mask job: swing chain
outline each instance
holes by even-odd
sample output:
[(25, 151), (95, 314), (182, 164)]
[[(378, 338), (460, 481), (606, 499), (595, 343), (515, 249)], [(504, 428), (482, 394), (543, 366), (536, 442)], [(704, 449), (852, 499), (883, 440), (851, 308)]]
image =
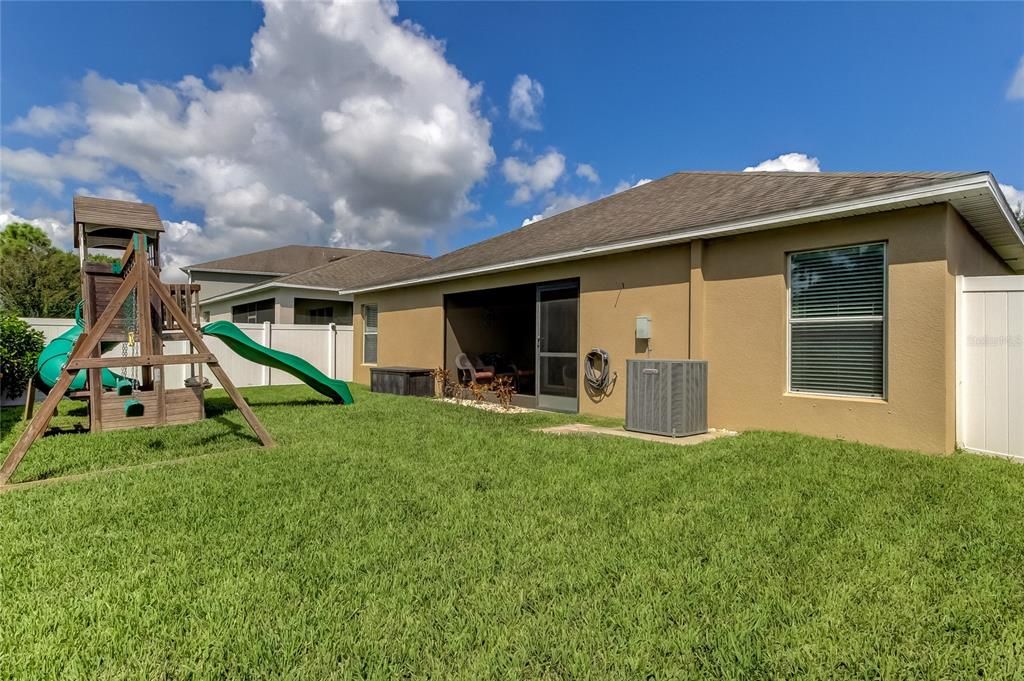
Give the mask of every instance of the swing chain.
[[(136, 315), (136, 291), (132, 290), (126, 302), (126, 308), (125, 319), (127, 327), (127, 336), (126, 343), (122, 345), (122, 350), (123, 356), (135, 356), (140, 353), (136, 351), (137, 320)], [(138, 366), (131, 366), (131, 371), (132, 393), (136, 393), (139, 385), (138, 378)]]

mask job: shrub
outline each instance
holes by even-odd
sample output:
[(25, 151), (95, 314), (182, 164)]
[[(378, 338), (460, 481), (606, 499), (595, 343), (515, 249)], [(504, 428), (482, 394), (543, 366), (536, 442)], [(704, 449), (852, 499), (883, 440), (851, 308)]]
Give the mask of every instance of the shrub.
[(512, 379), (508, 377), (497, 377), (492, 385), (499, 403), (503, 409), (507, 410), (511, 407), (513, 398), (517, 391)]
[(44, 335), (17, 317), (6, 312), (0, 312), (0, 382), (5, 397), (12, 399), (21, 395), (28, 381), (35, 371), (36, 361), (44, 346)]
[(441, 398), (457, 398), (461, 392), (461, 388), (452, 377), (450, 371), (441, 367), (439, 367), (430, 371), (435, 383), (435, 396)]
[(472, 381), (468, 386), (473, 398), (477, 402), (482, 402), (486, 400), (487, 387), (486, 385), (480, 384)]
[(441, 398), (446, 397), (446, 386), (449, 380), (449, 372), (443, 368), (439, 367), (434, 369), (430, 372), (435, 384), (435, 397)]

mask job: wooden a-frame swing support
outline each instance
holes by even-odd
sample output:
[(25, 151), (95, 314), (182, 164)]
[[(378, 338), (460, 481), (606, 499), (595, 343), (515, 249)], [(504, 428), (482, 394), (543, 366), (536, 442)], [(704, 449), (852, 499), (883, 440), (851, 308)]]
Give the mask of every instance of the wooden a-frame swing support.
[[(273, 440), (241, 395), (193, 325), (150, 265), (144, 252), (136, 252), (133, 265), (95, 323), (79, 337), (58, 380), (0, 467), (0, 486), (7, 484), (31, 446), (46, 430), (61, 400), (79, 371), (90, 370), (90, 379), (98, 378), (99, 368), (134, 366), (144, 367), (205, 363), (216, 377), (263, 446), (273, 446)], [(101, 340), (116, 318), (132, 291), (136, 291), (137, 311), (143, 323), (139, 324), (142, 339), (140, 355), (135, 357), (100, 357), (97, 352)], [(173, 355), (153, 354), (150, 320), (150, 306), (154, 294), (173, 318), (195, 351), (190, 354)], [(98, 385), (91, 385), (90, 411), (100, 409), (99, 398), (101, 390)], [(128, 260), (130, 252), (126, 252), (123, 262)]]

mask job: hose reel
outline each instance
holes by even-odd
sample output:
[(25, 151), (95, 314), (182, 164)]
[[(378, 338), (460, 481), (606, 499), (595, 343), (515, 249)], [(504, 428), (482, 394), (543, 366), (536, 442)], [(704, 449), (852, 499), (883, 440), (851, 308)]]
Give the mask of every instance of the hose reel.
[(587, 384), (590, 388), (598, 392), (606, 392), (614, 381), (614, 376), (610, 370), (609, 353), (601, 348), (593, 348), (586, 355), (584, 361), (584, 377)]

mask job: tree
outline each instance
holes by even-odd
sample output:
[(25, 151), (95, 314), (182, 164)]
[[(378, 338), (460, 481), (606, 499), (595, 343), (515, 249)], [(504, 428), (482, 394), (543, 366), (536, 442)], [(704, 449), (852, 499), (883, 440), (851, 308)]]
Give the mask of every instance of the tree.
[(1018, 200), (1015, 206), (1005, 192), (1003, 193), (1006, 198), (1011, 210), (1014, 215), (1019, 226), (1024, 230), (1024, 199)]
[(20, 395), (34, 372), (37, 358), (43, 348), (44, 340), (43, 334), (15, 316), (0, 312), (0, 383), (5, 397), (12, 399)]
[(120, 258), (97, 253), (89, 253), (87, 257), (88, 261), (112, 265), (114, 262), (120, 262)]
[(55, 248), (46, 234), (40, 229), (28, 223), (11, 223), (0, 234), (0, 310), (21, 317), (72, 317), (78, 299), (80, 286), (78, 260), (73, 254)]
[(0, 254), (10, 248), (25, 247), (31, 250), (44, 251), (53, 248), (51, 241), (43, 230), (31, 224), (22, 222), (18, 222), (9, 224), (0, 234)]

